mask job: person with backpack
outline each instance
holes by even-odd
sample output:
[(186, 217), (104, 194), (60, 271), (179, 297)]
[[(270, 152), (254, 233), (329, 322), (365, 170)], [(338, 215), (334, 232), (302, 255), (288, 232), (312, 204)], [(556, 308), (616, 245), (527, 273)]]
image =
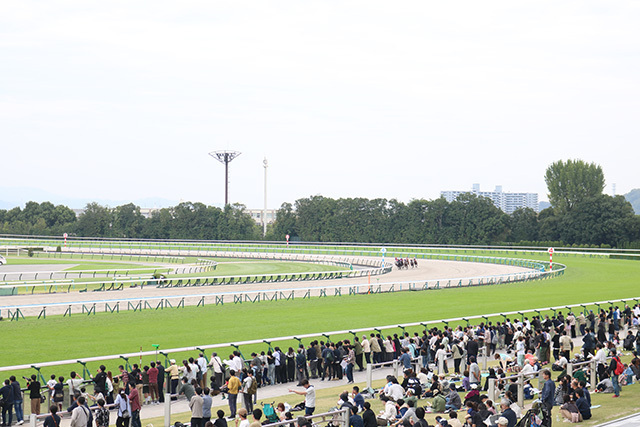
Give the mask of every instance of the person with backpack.
[(617, 355), (615, 349), (611, 349), (612, 359), (609, 368), (610, 373), (611, 371), (611, 379), (613, 384), (614, 392), (613, 398), (619, 397), (621, 391), (619, 381), (619, 375), (621, 375), (624, 370), (624, 366)]
[(253, 411), (253, 398), (257, 390), (257, 382), (253, 374), (253, 369), (249, 369), (244, 371), (245, 375), (242, 386), (242, 391), (244, 399), (244, 405), (250, 415)]

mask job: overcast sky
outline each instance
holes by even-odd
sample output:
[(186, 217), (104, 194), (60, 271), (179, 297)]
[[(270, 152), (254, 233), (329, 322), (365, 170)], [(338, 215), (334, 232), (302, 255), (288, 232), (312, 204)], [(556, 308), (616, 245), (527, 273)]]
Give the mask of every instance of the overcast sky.
[(7, 0), (0, 2), (0, 187), (31, 187), (66, 197), (125, 200), (153, 197), (224, 204), (223, 167), (206, 153), (226, 149), (243, 152), (230, 166), (230, 199), (255, 209), (263, 206), (263, 157), (269, 158), (269, 208), (278, 208), (282, 202), (318, 194), (330, 197), (434, 198), (443, 190), (469, 189), (477, 181), (485, 191), (502, 184), (505, 191), (538, 192), (546, 200), (545, 168), (558, 159), (579, 158), (603, 165), (609, 194), (614, 182), (619, 195), (639, 186), (640, 50), (640, 3), (629, 1), (510, 1), (500, 2), (384, 1), (111, 1), (107, 2)]

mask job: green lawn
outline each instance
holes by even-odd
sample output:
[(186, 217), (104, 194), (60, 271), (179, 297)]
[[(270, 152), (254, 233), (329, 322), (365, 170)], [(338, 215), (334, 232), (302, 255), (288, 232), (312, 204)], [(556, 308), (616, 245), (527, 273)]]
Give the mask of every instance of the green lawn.
[[(4, 322), (0, 331), (2, 346), (2, 365), (8, 365), (138, 351), (141, 344), (145, 350), (151, 350), (151, 343), (159, 343), (161, 349), (319, 332), (405, 323), (578, 303), (640, 296), (637, 285), (640, 271), (640, 263), (620, 260), (557, 257), (557, 261), (568, 264), (567, 274), (557, 279), (510, 284), (413, 292), (318, 298), (303, 300), (235, 304), (226, 303), (222, 306), (191, 307), (138, 312), (122, 312), (118, 314), (75, 315), (71, 318), (48, 316), (46, 320), (30, 318), (16, 322)], [(64, 344), (61, 348), (60, 335), (64, 336)], [(33, 345), (38, 351), (29, 350)], [(73, 334), (61, 333), (72, 330)]]

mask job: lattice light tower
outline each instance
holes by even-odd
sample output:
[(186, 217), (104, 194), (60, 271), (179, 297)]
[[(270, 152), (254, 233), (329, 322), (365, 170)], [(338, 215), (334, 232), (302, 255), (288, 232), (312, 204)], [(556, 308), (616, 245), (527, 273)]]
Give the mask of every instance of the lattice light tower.
[(229, 181), (228, 176), (228, 171), (229, 163), (242, 153), (235, 151), (214, 151), (209, 153), (209, 155), (216, 159), (225, 165), (225, 206), (229, 204), (228, 195), (228, 185)]

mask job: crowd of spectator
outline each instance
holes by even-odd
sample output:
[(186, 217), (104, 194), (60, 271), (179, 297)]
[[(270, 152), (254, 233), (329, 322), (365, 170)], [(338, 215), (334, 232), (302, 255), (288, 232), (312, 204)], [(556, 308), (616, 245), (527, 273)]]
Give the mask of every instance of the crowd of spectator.
[[(422, 411), (447, 414), (440, 418), (450, 425), (477, 425), (477, 421), (492, 416), (507, 419), (509, 427), (522, 415), (516, 402), (517, 385), (505, 379), (510, 373), (541, 374), (545, 379), (543, 389), (538, 391), (527, 381), (524, 396), (541, 398), (540, 413), (546, 423), (553, 405), (558, 405), (563, 417), (574, 422), (590, 418), (590, 397), (585, 369), (578, 370), (571, 377), (566, 374), (567, 363), (592, 358), (597, 361), (597, 389), (619, 397), (622, 385), (640, 378), (640, 359), (636, 358), (627, 366), (617, 357), (621, 350), (640, 352), (640, 334), (634, 335), (632, 329), (639, 324), (640, 306), (611, 307), (606, 310), (549, 315), (482, 323), (476, 326), (434, 328), (418, 332), (383, 335), (380, 331), (335, 342), (314, 340), (295, 349), (275, 347), (245, 359), (237, 349), (223, 360), (214, 352), (208, 360), (203, 353), (178, 363), (172, 359), (165, 365), (157, 360), (143, 366), (134, 363), (128, 370), (122, 364), (115, 375), (102, 366), (86, 379), (72, 371), (67, 379), (53, 375), (45, 385), (34, 375), (25, 379), (32, 414), (39, 414), (43, 403), (49, 398), (50, 413), (45, 422), (46, 427), (59, 426), (59, 414), (65, 411), (71, 415), (72, 427), (85, 427), (93, 421), (97, 427), (109, 426), (109, 407), (115, 408), (117, 427), (141, 427), (140, 412), (143, 406), (163, 403), (167, 391), (174, 399), (184, 395), (192, 411), (194, 427), (204, 427), (209, 422), (224, 427), (211, 420), (211, 397), (222, 393), (229, 403), (229, 419), (245, 418), (259, 410), (253, 407), (257, 389), (275, 384), (295, 383), (299, 388), (290, 390), (305, 397), (304, 412), (309, 416), (315, 411), (315, 389), (310, 380), (354, 382), (354, 370), (363, 371), (366, 365), (381, 366), (395, 360), (403, 367), (404, 379), (390, 377), (380, 393), (385, 409), (375, 417), (378, 425), (423, 424)], [(2, 427), (11, 425), (14, 411), (17, 425), (24, 424), (22, 387), (13, 375), (6, 380), (0, 390), (2, 402)], [(487, 397), (488, 379), (494, 379), (502, 400), (497, 405)], [(496, 361), (484, 379), (478, 364), (479, 355)], [(444, 360), (445, 372), (433, 373), (440, 359)], [(574, 341), (582, 343), (582, 354), (573, 354)], [(367, 411), (363, 402), (358, 402), (356, 414)], [(418, 405), (418, 399), (430, 399), (426, 408)], [(561, 372), (555, 381), (551, 379), (551, 371)], [(93, 394), (87, 393), (87, 383), (93, 384)], [(64, 397), (65, 386), (68, 390), (68, 407)], [(422, 356), (422, 365), (416, 365), (418, 356)], [(280, 411), (283, 417), (292, 411)], [(364, 427), (371, 427), (363, 417)]]

